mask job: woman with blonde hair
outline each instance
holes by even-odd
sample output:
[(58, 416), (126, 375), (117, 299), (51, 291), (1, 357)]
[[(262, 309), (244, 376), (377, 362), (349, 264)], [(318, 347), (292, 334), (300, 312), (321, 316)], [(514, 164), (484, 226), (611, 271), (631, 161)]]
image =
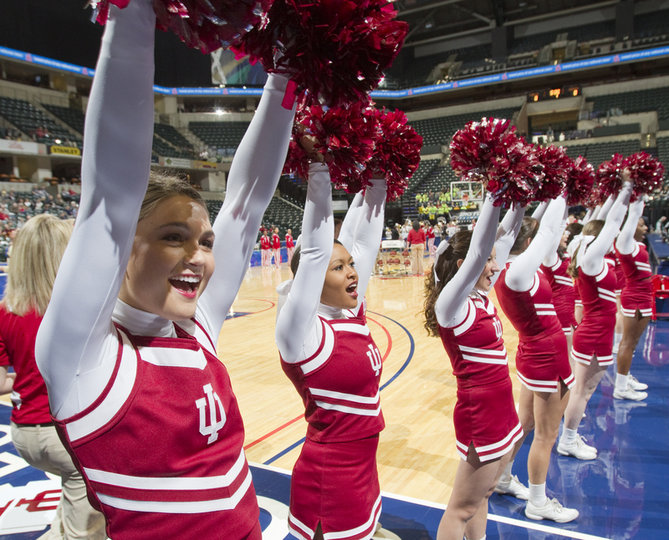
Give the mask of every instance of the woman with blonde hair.
[(105, 539), (104, 516), (92, 508), (87, 498), (84, 480), (58, 436), (50, 414), (47, 390), (43, 379), (38, 370), (34, 355), (36, 334), (50, 300), (53, 285), (59, 265), (72, 231), (72, 223), (44, 213), (29, 219), (18, 232), (13, 243), (11, 259), (8, 270), (8, 279), (3, 300), (0, 304), (0, 387), (8, 381), (7, 368), (12, 365), (16, 375), (12, 390), (11, 436), (19, 455), (31, 465), (46, 472), (60, 476), (62, 484), (62, 491), (55, 518), (44, 538), (86, 539)]

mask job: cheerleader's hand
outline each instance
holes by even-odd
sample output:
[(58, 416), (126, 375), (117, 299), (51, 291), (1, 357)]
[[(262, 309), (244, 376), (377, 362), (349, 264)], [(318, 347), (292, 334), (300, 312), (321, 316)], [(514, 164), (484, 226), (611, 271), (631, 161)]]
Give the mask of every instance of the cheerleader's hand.
[(625, 167), (622, 172), (621, 177), (624, 185), (626, 183), (632, 184), (631, 173), (629, 168)]

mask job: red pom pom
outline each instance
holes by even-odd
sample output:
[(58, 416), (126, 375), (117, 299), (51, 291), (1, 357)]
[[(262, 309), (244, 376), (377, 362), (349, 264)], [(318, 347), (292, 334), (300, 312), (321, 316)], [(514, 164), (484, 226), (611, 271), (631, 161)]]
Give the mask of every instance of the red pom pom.
[(659, 160), (650, 155), (642, 151), (631, 155), (625, 161), (625, 166), (630, 170), (630, 177), (634, 185), (631, 200), (635, 200), (641, 195), (650, 193), (659, 188), (662, 184), (664, 173), (664, 166)]
[(595, 180), (595, 173), (594, 168), (583, 156), (578, 156), (573, 162), (568, 174), (566, 186), (567, 200), (567, 204), (571, 206), (583, 204), (590, 204), (589, 200), (592, 194)]
[(297, 110), (293, 139), (290, 144), (288, 157), (283, 172), (295, 172), (304, 178), (308, 178), (309, 156), (300, 143), (302, 137), (306, 134), (315, 139), (314, 149), (324, 155), (330, 172), (331, 180), (336, 187), (351, 193), (356, 193), (368, 185), (372, 171), (365, 166), (373, 153), (376, 139), (377, 123), (374, 110), (369, 102), (355, 102), (345, 107), (337, 107), (326, 110), (320, 105), (305, 106), (305, 100)]
[(252, 63), (259, 59), (267, 72), (280, 72), (291, 78), (299, 88), (309, 90), (312, 98), (330, 106), (336, 106), (366, 98), (366, 94), (377, 86), (383, 77), (383, 71), (390, 66), (400, 49), (408, 28), (405, 22), (395, 20), (396, 10), (388, 0), (275, 0), (265, 23), (245, 35), (241, 42), (233, 47), (239, 56), (249, 55)]
[(485, 185), (488, 191), (494, 195), (496, 206), (509, 207), (514, 201), (522, 204), (531, 201), (538, 187), (538, 183), (542, 176), (541, 166), (534, 151), (515, 133), (515, 127), (511, 126), (509, 120), (491, 118), (487, 119), (483, 118), (480, 122), (470, 122), (462, 129), (456, 132), (450, 145), (451, 165), (457, 175), (464, 180), (482, 181)]
[[(159, 29), (173, 32), (189, 47), (200, 49), (204, 53), (209, 53), (222, 47), (228, 47), (233, 43), (237, 42), (253, 27), (260, 23), (263, 13), (269, 9), (273, 0), (152, 0), (157, 19), (156, 25)], [(96, 8), (97, 12), (96, 19), (100, 24), (105, 24), (108, 17), (109, 4), (114, 4), (121, 8), (126, 7), (131, 0), (100, 0)]]
[(385, 177), (387, 185), (387, 201), (396, 200), (407, 188), (409, 179), (413, 176), (420, 163), (420, 152), (423, 140), (407, 122), (407, 116), (400, 110), (388, 111), (384, 108), (376, 111), (376, 118), (378, 125), (374, 153), (367, 165), (368, 170)]
[(553, 199), (561, 195), (564, 191), (569, 172), (573, 165), (573, 161), (568, 157), (564, 148), (560, 146), (549, 145), (545, 147), (535, 147), (534, 150), (537, 154), (537, 159), (541, 163), (543, 175), (539, 188), (534, 197), (536, 201), (543, 201)]
[(617, 196), (622, 186), (622, 172), (625, 167), (625, 161), (621, 153), (614, 153), (611, 159), (600, 164), (597, 170), (597, 178), (600, 203), (604, 201), (611, 195)]

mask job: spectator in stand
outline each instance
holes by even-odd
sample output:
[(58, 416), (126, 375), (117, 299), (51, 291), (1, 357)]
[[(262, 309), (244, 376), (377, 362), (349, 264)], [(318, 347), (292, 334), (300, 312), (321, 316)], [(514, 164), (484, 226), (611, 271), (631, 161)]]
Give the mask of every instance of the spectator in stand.
[(655, 225), (655, 232), (658, 234), (662, 234), (666, 229), (669, 225), (667, 221), (667, 216), (663, 215), (657, 221)]
[(424, 275), (423, 262), (425, 244), (426, 240), (426, 236), (418, 221), (413, 221), (411, 230), (408, 231), (407, 242), (410, 248), (411, 255), (411, 264), (412, 274), (421, 276)]

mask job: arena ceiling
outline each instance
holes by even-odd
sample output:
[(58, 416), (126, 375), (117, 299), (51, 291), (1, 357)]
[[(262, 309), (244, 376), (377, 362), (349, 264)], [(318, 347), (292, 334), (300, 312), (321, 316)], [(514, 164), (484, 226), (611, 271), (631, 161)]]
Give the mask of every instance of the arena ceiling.
[(607, 7), (620, 3), (618, 0), (588, 2), (580, 0), (396, 0), (395, 5), (399, 13), (398, 18), (409, 23), (409, 32), (405, 41), (407, 47), (443, 40), (505, 25), (513, 25), (543, 20), (558, 16), (576, 14), (580, 12)]

